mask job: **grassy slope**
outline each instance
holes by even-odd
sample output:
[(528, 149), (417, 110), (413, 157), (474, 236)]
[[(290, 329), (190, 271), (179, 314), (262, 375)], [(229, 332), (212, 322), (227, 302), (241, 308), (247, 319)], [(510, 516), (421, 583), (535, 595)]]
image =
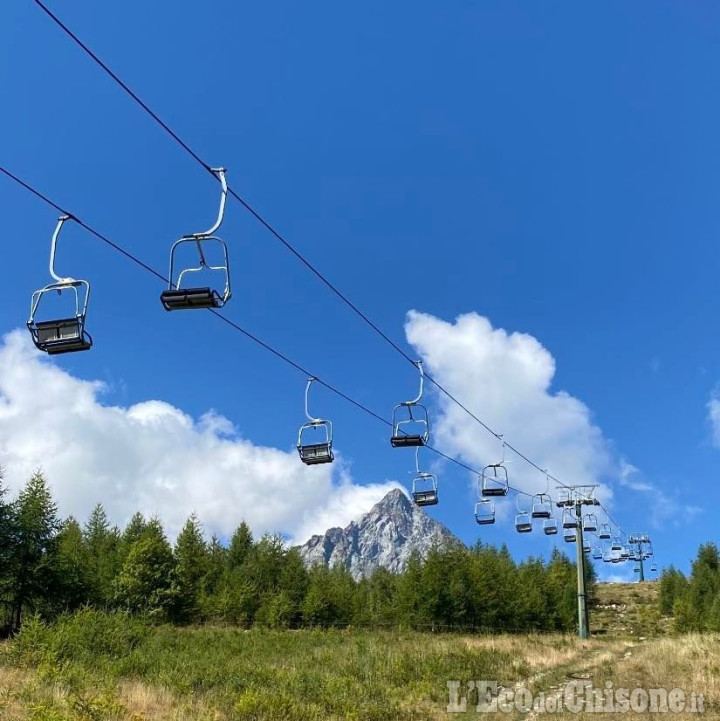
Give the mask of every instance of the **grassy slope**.
[(592, 611), (590, 624), (593, 633), (606, 634), (617, 636), (646, 637), (653, 637), (666, 634), (670, 631), (671, 619), (661, 617), (658, 610), (659, 584), (655, 581), (647, 581), (642, 583), (618, 584), (598, 584), (597, 588), (598, 606)]
[[(448, 719), (446, 680), (497, 679), (510, 690), (519, 684), (551, 693), (570, 678), (585, 678), (599, 686), (610, 680), (617, 686), (679, 686), (707, 694), (708, 718), (720, 718), (720, 638), (716, 636), (655, 637), (643, 623), (656, 593), (651, 585), (607, 586), (600, 588), (600, 608), (592, 622), (609, 632), (583, 643), (571, 636), (468, 636), (356, 630), (319, 632), (222, 629), (156, 629), (128, 653), (83, 653), (72, 645), (72, 633), (61, 635), (61, 656), (45, 654), (36, 638), (31, 666), (23, 666), (22, 659), (0, 654), (0, 720), (5, 721), (78, 721), (108, 719), (127, 721), (221, 721), (233, 719)], [(526, 718), (521, 714), (497, 714), (504, 719)], [(605, 719), (601, 714), (587, 714), (587, 719)]]

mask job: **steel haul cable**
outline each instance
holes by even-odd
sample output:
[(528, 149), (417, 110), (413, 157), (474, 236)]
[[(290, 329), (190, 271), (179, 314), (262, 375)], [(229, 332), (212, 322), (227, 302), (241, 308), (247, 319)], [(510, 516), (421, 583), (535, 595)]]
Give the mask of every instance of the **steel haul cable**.
[[(0, 172), (58, 212), (69, 217), (91, 234), (135, 264), (165, 283), (169, 280), (160, 272), (85, 222), (27, 182), (0, 165)], [(392, 428), (392, 423), (331, 384), (316, 376), (285, 354), (273, 347), (226, 316), (213, 309), (207, 309), (217, 318), (295, 369), (308, 376), (312, 376), (322, 385), (333, 393), (387, 426)], [(426, 448), (441, 457), (478, 476), (482, 473), (459, 460), (429, 445)], [(508, 488), (517, 494), (532, 498), (537, 495), (512, 486), (508, 483)], [(623, 534), (622, 528), (614, 521), (606, 509), (600, 504), (610, 523), (615, 526), (619, 533)], [(558, 481), (565, 489), (569, 487)], [(546, 473), (549, 478), (555, 478)]]
[[(40, 0), (32, 1), (136, 103), (187, 153), (205, 170), (215, 177), (210, 165), (203, 160), (146, 102), (85, 43), (56, 15)], [(353, 302), (344, 294), (247, 201), (232, 188), (228, 186), (228, 193), (237, 201), (267, 230), (335, 295), (406, 360), (414, 366), (416, 362)], [(426, 374), (426, 378), (443, 394), (498, 440), (502, 439), (503, 435), (495, 431), (430, 375)], [(543, 468), (512, 444), (504, 441), (505, 446), (532, 467), (564, 488), (570, 488), (566, 484)], [(214, 314), (230, 325), (234, 325), (231, 320), (214, 311)], [(620, 527), (603, 508), (611, 523), (621, 531)], [(249, 335), (243, 328), (237, 327), (240, 332)], [(124, 254), (128, 254), (122, 248), (115, 248)], [(114, 245), (105, 238), (100, 238), (105, 242)], [(132, 259), (137, 263), (144, 265), (140, 260)], [(152, 269), (153, 274), (163, 277)], [(264, 344), (259, 339), (253, 338), (257, 342)], [(268, 350), (275, 352), (269, 345)], [(453, 462), (459, 463), (455, 458)]]
[[(299, 261), (338, 298), (352, 310), (355, 314), (406, 360), (414, 366), (415, 362), (406, 352), (300, 252), (262, 215), (246, 200), (232, 188), (228, 186), (228, 194), (238, 202)], [(210, 165), (203, 160), (146, 102), (55, 14), (40, 0), (31, 0), (86, 54), (187, 153), (204, 169), (216, 179)], [(441, 384), (430, 375), (426, 374), (426, 378), (443, 394), (498, 440), (502, 439), (503, 435), (495, 431)], [(506, 447), (531, 466), (561, 486), (568, 487), (560, 480), (541, 467), (511, 443), (505, 442)]]
[[(90, 225), (85, 222), (27, 182), (4, 167), (0, 165), (0, 172), (61, 214), (67, 215), (88, 232), (135, 264), (165, 283), (169, 282), (164, 275)], [(283, 353), (273, 347), (226, 316), (213, 309), (208, 309), (213, 315), (233, 329), (241, 333), (246, 337), (305, 375), (314, 377), (316, 381), (338, 396), (387, 426), (392, 427), (390, 421), (351, 397), (333, 385), (315, 375)], [(479, 475), (477, 470), (431, 446), (426, 446), (428, 450), (470, 472)], [(531, 497), (532, 494), (510, 486), (512, 491)]]

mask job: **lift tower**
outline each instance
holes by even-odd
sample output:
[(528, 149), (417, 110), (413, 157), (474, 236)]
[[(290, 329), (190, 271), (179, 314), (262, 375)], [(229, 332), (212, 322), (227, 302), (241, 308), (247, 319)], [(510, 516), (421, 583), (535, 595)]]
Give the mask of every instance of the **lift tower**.
[(651, 553), (651, 540), (647, 534), (633, 534), (628, 537), (628, 544), (635, 547), (633, 555), (633, 559), (638, 563), (639, 581), (642, 582), (645, 580), (644, 567), (644, 561), (650, 557)]
[(568, 486), (558, 489), (560, 493), (556, 505), (561, 508), (574, 508), (576, 517), (576, 555), (577, 577), (578, 621), (579, 638), (586, 640), (589, 636), (589, 628), (588, 611), (585, 578), (585, 557), (583, 537), (583, 521), (582, 510), (583, 506), (595, 506), (600, 505), (598, 500), (592, 497), (594, 493), (595, 485), (582, 485), (578, 486)]

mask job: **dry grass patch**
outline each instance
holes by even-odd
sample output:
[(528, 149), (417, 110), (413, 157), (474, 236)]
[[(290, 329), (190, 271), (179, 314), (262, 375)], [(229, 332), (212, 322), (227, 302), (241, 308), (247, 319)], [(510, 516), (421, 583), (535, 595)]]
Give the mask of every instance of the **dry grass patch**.
[(137, 681), (124, 681), (119, 684), (117, 691), (118, 697), (126, 710), (125, 718), (132, 721), (225, 721), (227, 717), (218, 710), (200, 700), (187, 701), (179, 698), (167, 689), (141, 683)]
[(482, 647), (509, 653), (522, 662), (523, 667), (534, 673), (566, 667), (580, 662), (586, 663), (591, 654), (594, 663), (599, 659), (610, 658), (630, 645), (630, 642), (614, 639), (596, 639), (580, 640), (576, 635), (564, 634), (545, 635), (541, 634), (514, 636), (464, 637), (463, 642), (470, 648)]
[[(611, 683), (613, 691), (620, 689), (664, 689), (668, 692), (676, 688), (683, 689), (689, 701), (691, 692), (704, 694), (705, 715), (689, 712), (660, 714), (648, 711), (641, 713), (629, 711), (623, 715), (633, 719), (657, 719), (663, 715), (681, 721), (698, 721), (702, 718), (720, 719), (720, 634), (702, 636), (694, 635), (655, 639), (633, 646), (615, 647), (615, 653), (611, 647), (598, 655), (585, 667), (578, 665), (573, 673), (568, 669), (562, 681), (553, 685), (539, 684), (547, 693), (562, 697), (564, 685), (572, 678), (583, 679), (594, 688), (604, 690), (607, 683)], [(583, 712), (571, 715), (576, 719), (590, 721), (611, 721), (618, 718), (618, 713)], [(555, 714), (529, 714), (528, 719), (538, 719)]]

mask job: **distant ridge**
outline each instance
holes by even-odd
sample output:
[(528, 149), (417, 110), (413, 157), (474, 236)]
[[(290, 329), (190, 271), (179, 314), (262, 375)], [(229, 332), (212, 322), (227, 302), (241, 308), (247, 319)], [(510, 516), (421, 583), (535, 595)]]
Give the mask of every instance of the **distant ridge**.
[(417, 551), (423, 558), (434, 544), (445, 545), (453, 542), (460, 543), (459, 539), (442, 524), (429, 517), (424, 511), (413, 503), (401, 489), (393, 489), (366, 514), (343, 529), (331, 528), (323, 535), (314, 535), (299, 549), (307, 566), (322, 563), (332, 566), (340, 564), (349, 570), (355, 579), (371, 575), (376, 568), (382, 567), (392, 572), (403, 571), (412, 552)]

